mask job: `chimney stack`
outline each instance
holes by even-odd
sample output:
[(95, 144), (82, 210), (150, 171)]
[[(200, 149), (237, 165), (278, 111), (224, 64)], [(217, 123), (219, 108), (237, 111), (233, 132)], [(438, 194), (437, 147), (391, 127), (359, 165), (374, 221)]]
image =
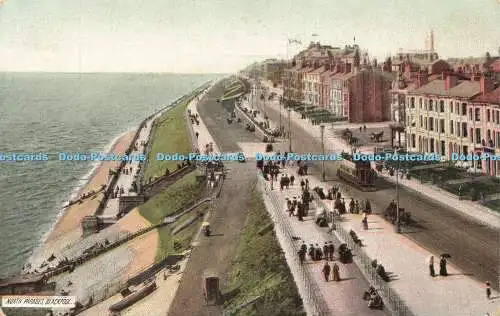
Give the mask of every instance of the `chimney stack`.
[(427, 84), (428, 82), (428, 73), (426, 70), (422, 69), (421, 68), (417, 74), (417, 80), (416, 85), (417, 83), (417, 88), (419, 88)]
[(480, 86), (483, 96), (489, 92), (491, 92), (495, 87), (494, 83), (491, 77), (484, 74), (483, 74), (480, 79)]
[(458, 78), (455, 74), (451, 73), (445, 73), (445, 90), (448, 90), (458, 85)]

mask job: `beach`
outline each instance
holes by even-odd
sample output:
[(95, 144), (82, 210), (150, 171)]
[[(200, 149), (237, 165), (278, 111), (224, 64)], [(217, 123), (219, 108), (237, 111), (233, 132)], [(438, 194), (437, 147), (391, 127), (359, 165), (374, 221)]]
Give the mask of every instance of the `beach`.
[[(84, 200), (81, 204), (77, 203), (67, 208), (57, 222), (52, 230), (48, 233), (48, 237), (36, 252), (29, 263), (36, 265), (52, 254), (56, 254), (69, 245), (79, 241), (82, 234), (80, 224), (82, 219), (86, 216), (93, 215), (103, 197), (102, 192)], [(95, 169), (87, 184), (82, 187), (80, 194), (94, 190), (98, 191), (102, 185), (107, 183), (109, 175), (109, 169), (115, 169), (120, 163), (116, 161), (104, 161)], [(132, 131), (124, 134), (116, 140), (115, 144), (112, 145), (110, 152), (118, 154), (123, 154), (128, 148), (135, 135), (136, 131)]]

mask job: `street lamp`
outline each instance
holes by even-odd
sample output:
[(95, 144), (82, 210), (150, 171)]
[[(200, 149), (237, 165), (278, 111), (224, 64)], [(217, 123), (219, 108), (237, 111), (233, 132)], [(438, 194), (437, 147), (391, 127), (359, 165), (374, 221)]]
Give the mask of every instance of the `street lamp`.
[(321, 131), (321, 140), (323, 157), (322, 164), (322, 181), (325, 182), (326, 182), (325, 166), (325, 162), (324, 158), (325, 154), (324, 137), (324, 133), (325, 125), (323, 124), (320, 125)]
[(289, 148), (289, 152), (292, 153), (292, 146), (291, 129), (291, 110), (292, 109), (288, 108), (288, 124)]
[[(395, 229), (396, 233), (401, 233), (400, 213), (400, 209), (399, 190), (399, 173), (400, 167), (400, 163), (399, 159), (397, 163), (396, 176), (396, 208), (397, 206), (396, 215), (396, 222)], [(399, 154), (399, 150), (401, 149), (399, 149), (394, 152)]]

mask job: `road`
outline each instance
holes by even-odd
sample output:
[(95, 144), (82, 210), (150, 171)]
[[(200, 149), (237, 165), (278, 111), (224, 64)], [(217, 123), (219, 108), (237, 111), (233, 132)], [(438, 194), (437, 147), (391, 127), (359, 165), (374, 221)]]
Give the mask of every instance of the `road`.
[[(406, 228), (404, 234), (417, 243), (434, 253), (449, 253), (452, 257), (450, 263), (455, 265), (466, 274), (470, 275), (481, 282), (490, 281), (493, 287), (498, 290), (499, 284), (500, 233), (484, 225), (471, 221), (452, 209), (437, 202), (429, 200), (424, 196), (400, 186), (400, 206), (411, 212), (417, 223), (416, 227)], [(350, 186), (349, 194), (355, 196), (359, 199), (369, 199), (375, 211), (382, 212), (396, 196), (394, 185), (382, 180), (379, 184), (379, 189), (375, 192), (362, 192)], [(292, 122), (292, 149), (296, 152), (321, 152), (321, 144), (320, 140), (309, 137), (306, 131), (296, 123)], [(326, 162), (326, 172), (328, 180), (340, 181), (336, 176), (336, 162)], [(268, 106), (267, 114), (271, 120), (279, 121), (279, 111)], [(322, 167), (318, 162), (314, 167), (318, 169)], [(288, 148), (288, 142), (285, 142), (286, 148)]]
[[(211, 225), (213, 235), (208, 238), (200, 235), (194, 247), (189, 261), (185, 270), (177, 293), (168, 314), (172, 316), (187, 315), (217, 316), (222, 314), (221, 306), (206, 306), (202, 293), (202, 277), (205, 270), (215, 270), (221, 277), (220, 285), (222, 293), (227, 289), (225, 277), (231, 266), (231, 262), (242, 230), (247, 216), (247, 206), (250, 201), (252, 189), (256, 182), (255, 164), (250, 163), (228, 162), (226, 165), (228, 172), (221, 195), (208, 219)], [(226, 152), (236, 152), (241, 151), (235, 142), (242, 139), (249, 142), (259, 141), (252, 134), (246, 131), (238, 124), (227, 124), (228, 112), (215, 100), (222, 96), (224, 90), (220, 85), (213, 88), (201, 102), (198, 108), (198, 112), (220, 148)]]

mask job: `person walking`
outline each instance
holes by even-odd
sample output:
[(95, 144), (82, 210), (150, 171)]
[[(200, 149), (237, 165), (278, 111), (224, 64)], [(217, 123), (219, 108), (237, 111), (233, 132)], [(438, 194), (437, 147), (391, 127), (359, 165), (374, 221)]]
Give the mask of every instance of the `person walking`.
[(322, 270), (325, 280), (327, 283), (329, 280), (330, 275), (331, 271), (331, 268), (329, 264), (327, 263), (329, 262), (325, 262), (325, 264)]
[(329, 243), (325, 242), (323, 248), (324, 259), (328, 261), (329, 257), (329, 249), (328, 244)]
[(331, 240), (328, 246), (329, 260), (332, 261), (333, 261), (333, 257), (335, 249), (334, 245), (332, 241)]
[(486, 282), (486, 295), (488, 300), (492, 299), (491, 298), (492, 291), (491, 290), (490, 282)]
[(367, 214), (365, 213), (363, 213), (363, 217), (362, 221), (363, 227), (364, 230), (368, 230), (368, 223)]
[(294, 175), (291, 175), (290, 178), (290, 185), (293, 187), (295, 179)]
[(442, 255), (440, 262), (440, 275), (442, 276), (446, 276), (448, 275), (447, 270), (447, 262), (445, 257), (443, 256)]
[(196, 132), (195, 135), (198, 140), (199, 137), (199, 132)]
[(298, 252), (298, 254), (301, 266), (304, 263), (306, 255), (306, 252), (302, 249), (301, 248)]
[(341, 280), (339, 272), (339, 267), (337, 263), (334, 263), (333, 266), (333, 280), (337, 282)]
[(435, 256), (431, 255), (428, 260), (429, 272), (431, 277), (435, 277), (434, 261), (434, 257)]

